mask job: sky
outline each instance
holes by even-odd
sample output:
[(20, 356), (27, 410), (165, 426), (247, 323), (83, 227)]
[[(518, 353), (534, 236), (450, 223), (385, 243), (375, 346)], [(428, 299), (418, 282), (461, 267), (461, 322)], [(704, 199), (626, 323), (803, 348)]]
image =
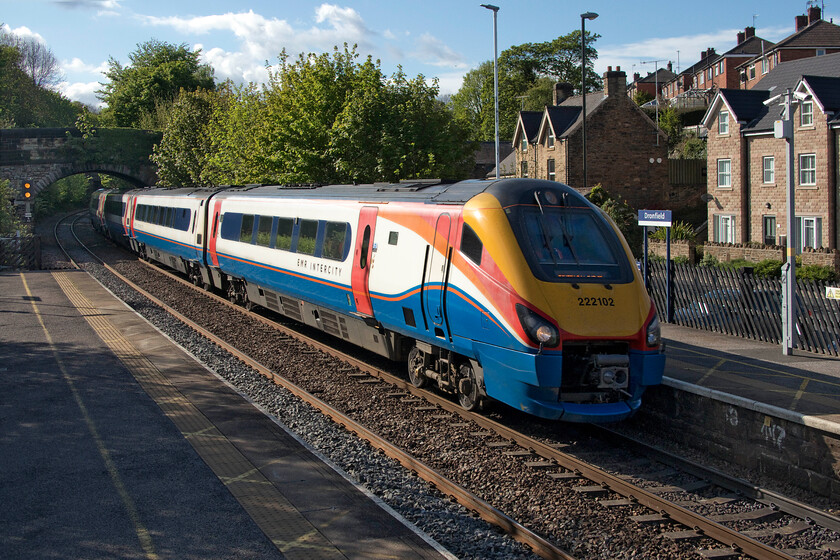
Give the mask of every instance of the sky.
[[(808, 12), (805, 0), (705, 0), (701, 2), (646, 0), (414, 0), (349, 0), (323, 1), (291, 0), (0, 0), (0, 23), (7, 32), (34, 37), (49, 47), (60, 63), (64, 78), (58, 89), (68, 98), (96, 106), (102, 104), (96, 97), (111, 57), (126, 66), (138, 45), (152, 39), (202, 50), (202, 61), (212, 65), (218, 82), (229, 78), (238, 83), (266, 81), (266, 64), (275, 65), (283, 48), (290, 54), (330, 52), (335, 45), (357, 44), (359, 53), (379, 60), (384, 74), (391, 76), (401, 67), (410, 78), (419, 75), (438, 80), (441, 95), (456, 93), (466, 72), (493, 58), (493, 13), (480, 4), (489, 1), (499, 7), (497, 18), (498, 52), (517, 44), (548, 41), (581, 28), (581, 13), (594, 12), (600, 16), (586, 22), (586, 30), (601, 35), (595, 44), (599, 56), (594, 66), (597, 73), (620, 66), (631, 78), (637, 72), (644, 76), (671, 61), (675, 72), (698, 62), (702, 51), (712, 46), (720, 54), (736, 46), (736, 33), (753, 25), (758, 36), (775, 43), (793, 32), (795, 16)], [(823, 19), (840, 21), (840, 3), (833, 2), (823, 9)]]

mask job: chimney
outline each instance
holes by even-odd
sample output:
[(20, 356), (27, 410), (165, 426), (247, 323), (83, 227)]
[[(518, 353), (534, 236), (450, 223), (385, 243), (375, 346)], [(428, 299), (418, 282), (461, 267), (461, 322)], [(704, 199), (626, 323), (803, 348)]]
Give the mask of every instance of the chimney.
[(620, 66), (617, 66), (615, 72), (610, 65), (607, 69), (603, 76), (604, 90), (604, 96), (627, 95), (626, 73), (620, 70)]
[(553, 103), (555, 106), (560, 105), (563, 101), (571, 96), (573, 91), (573, 85), (569, 83), (563, 82), (555, 83), (553, 93)]
[(744, 42), (745, 38), (745, 33), (743, 32), (738, 32), (736, 36), (736, 44), (739, 45)]
[(671, 72), (673, 71), (672, 61), (668, 61), (667, 66), (666, 66), (668, 71)]
[(808, 9), (808, 25), (820, 20), (821, 18), (821, 10), (818, 6), (813, 6)]
[(640, 74), (638, 73), (634, 73), (633, 80), (634, 82), (638, 82), (640, 79)]
[(808, 17), (805, 15), (798, 15), (795, 19), (795, 28), (797, 32), (807, 27), (808, 23)]
[(750, 26), (745, 28), (745, 37), (744, 35), (745, 40), (751, 38), (755, 36), (755, 27)]

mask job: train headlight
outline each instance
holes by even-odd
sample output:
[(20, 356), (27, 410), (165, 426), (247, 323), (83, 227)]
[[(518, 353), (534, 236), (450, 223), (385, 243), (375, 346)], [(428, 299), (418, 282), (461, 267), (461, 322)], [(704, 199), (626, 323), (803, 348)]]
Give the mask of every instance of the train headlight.
[(524, 331), (532, 342), (541, 346), (550, 347), (558, 346), (559, 341), (559, 333), (557, 329), (546, 320), (535, 312), (520, 304), (516, 304), (517, 313)]
[(653, 317), (647, 327), (646, 334), (646, 341), (648, 346), (653, 347), (658, 347), (661, 342), (661, 324), (655, 311)]

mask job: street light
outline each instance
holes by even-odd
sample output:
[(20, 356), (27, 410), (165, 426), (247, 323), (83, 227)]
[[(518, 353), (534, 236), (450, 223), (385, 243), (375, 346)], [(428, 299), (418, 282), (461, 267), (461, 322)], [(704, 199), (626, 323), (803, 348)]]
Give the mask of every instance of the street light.
[(495, 155), (496, 177), (497, 181), (500, 177), (499, 141), (499, 106), (498, 83), (497, 46), (497, 15), (499, 7), (488, 4), (482, 4), (481, 6), (493, 12), (494, 46), (494, 94), (495, 116)]
[(583, 172), (583, 188), (587, 187), (587, 168), (586, 145), (586, 65), (585, 42), (585, 20), (593, 20), (598, 17), (598, 14), (593, 12), (587, 12), (580, 15), (581, 19), (581, 52), (582, 86), (581, 90), (582, 98), (582, 150)]

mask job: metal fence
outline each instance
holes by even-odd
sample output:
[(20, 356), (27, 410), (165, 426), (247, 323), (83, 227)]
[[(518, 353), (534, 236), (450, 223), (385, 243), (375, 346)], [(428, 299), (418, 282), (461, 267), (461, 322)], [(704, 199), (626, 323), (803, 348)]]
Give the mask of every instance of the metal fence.
[[(701, 267), (672, 263), (672, 322), (680, 325), (780, 344), (782, 340), (781, 299), (783, 287), (780, 279), (754, 277), (750, 269), (730, 269), (711, 267)], [(840, 355), (840, 301), (826, 298), (827, 283), (801, 280), (796, 285), (796, 296), (798, 309), (796, 325), (798, 348), (817, 353)], [(661, 319), (666, 321), (666, 265), (664, 261), (650, 261), (649, 266), (649, 292), (656, 303)]]
[(0, 237), (0, 269), (25, 269), (36, 270), (41, 268), (41, 248), (39, 236), (22, 236), (20, 237)]

